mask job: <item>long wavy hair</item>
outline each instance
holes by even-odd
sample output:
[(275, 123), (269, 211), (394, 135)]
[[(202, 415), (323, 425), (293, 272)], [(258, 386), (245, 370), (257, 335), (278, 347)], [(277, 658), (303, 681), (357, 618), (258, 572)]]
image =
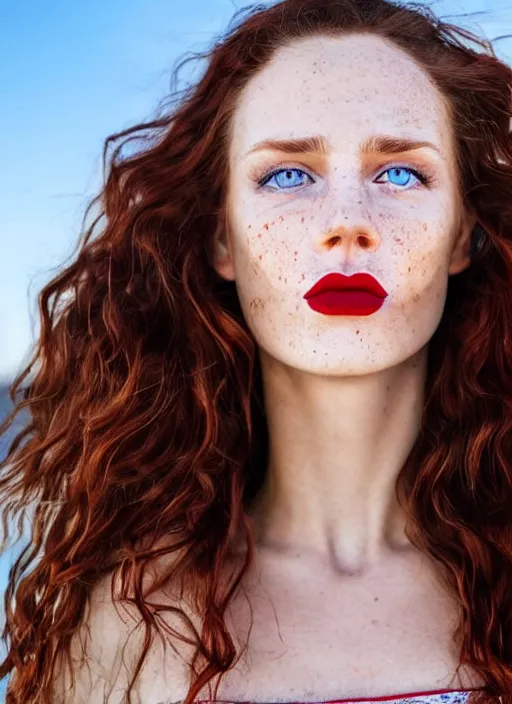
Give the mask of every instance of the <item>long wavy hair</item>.
[[(459, 185), (465, 205), (475, 213), (485, 235), (468, 270), (450, 279), (444, 316), (430, 344), (426, 403), (420, 436), (397, 480), (397, 494), (410, 519), (410, 540), (436, 563), (459, 609), (459, 625), (453, 635), (463, 664), (471, 666), (485, 681), (484, 702), (500, 694), (505, 704), (512, 703), (512, 154), (510, 133), (512, 70), (497, 57), (490, 42), (440, 19), (424, 6), (377, 0), (285, 0), (271, 7), (257, 6), (241, 13), (208, 52), (197, 57), (206, 64), (199, 80), (159, 108), (153, 119), (107, 138), (104, 149), (104, 187), (85, 212), (83, 232), (72, 259), (39, 294), (40, 334), (30, 360), (9, 389), (14, 409), (0, 429), (6, 433), (20, 412), (27, 418), (0, 467), (0, 497), (5, 534), (29, 517), (31, 538), (11, 569), (5, 599), (5, 657), (0, 666), (0, 678), (10, 674), (7, 704), (49, 704), (58, 662), (71, 663), (71, 647), (99, 579), (120, 580), (116, 600), (136, 606), (145, 638), (124, 699), (130, 703), (132, 689), (155, 637), (187, 639), (180, 631), (161, 626), (162, 605), (154, 606), (143, 586), (155, 559), (170, 556), (159, 583), (180, 585), (201, 625), (197, 629), (180, 605), (167, 608), (181, 614), (194, 633), (187, 704), (216, 679), (215, 698), (222, 675), (235, 665), (240, 654), (225, 621), (226, 611), (253, 559), (253, 537), (246, 511), (265, 480), (268, 441), (257, 349), (241, 313), (234, 284), (221, 280), (212, 267), (211, 245), (215, 231), (226, 226), (227, 151), (231, 119), (241, 90), (283, 44), (311, 35), (362, 32), (385, 38), (402, 48), (428, 72), (450, 107), (455, 139)], [(243, 563), (230, 580), (221, 578), (235, 534), (244, 536)]]

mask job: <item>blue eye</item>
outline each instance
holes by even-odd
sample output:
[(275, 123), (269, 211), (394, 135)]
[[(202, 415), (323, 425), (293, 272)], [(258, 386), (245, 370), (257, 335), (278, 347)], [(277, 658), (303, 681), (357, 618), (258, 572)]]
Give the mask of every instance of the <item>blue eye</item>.
[(415, 178), (418, 181), (425, 183), (425, 180), (420, 173), (415, 170), (404, 167), (393, 167), (383, 172), (383, 174), (389, 174), (388, 182), (396, 186), (403, 187), (410, 184), (411, 176)]
[[(281, 168), (267, 175), (257, 182), (260, 187), (268, 186), (273, 190), (287, 190), (307, 185), (309, 183), (314, 183), (313, 178), (307, 173), (301, 169), (297, 168)], [(377, 181), (377, 183), (388, 183), (400, 190), (407, 190), (418, 183), (429, 186), (432, 179), (427, 175), (415, 169), (401, 166), (396, 166), (387, 169), (381, 173), (381, 177), (388, 173), (388, 181)]]
[[(281, 169), (272, 173), (260, 181), (260, 186), (269, 185), (273, 181), (277, 189), (287, 189), (305, 185), (313, 180), (308, 174), (300, 169), (293, 168), (291, 169)], [(301, 175), (297, 178), (297, 174)]]

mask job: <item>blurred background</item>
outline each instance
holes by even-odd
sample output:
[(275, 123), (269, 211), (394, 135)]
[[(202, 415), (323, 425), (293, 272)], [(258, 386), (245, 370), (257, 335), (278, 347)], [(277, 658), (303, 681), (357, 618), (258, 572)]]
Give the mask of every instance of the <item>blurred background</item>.
[[(109, 135), (151, 117), (159, 102), (169, 93), (172, 68), (185, 53), (205, 50), (214, 38), (223, 32), (235, 12), (250, 4), (233, 0), (89, 0), (86, 4), (77, 0), (2, 0), (0, 7), (0, 79), (2, 102), (0, 121), (0, 419), (9, 410), (8, 387), (15, 375), (22, 369), (38, 333), (37, 298), (40, 289), (72, 255), (80, 232), (85, 208), (102, 184), (102, 142)], [(512, 0), (440, 0), (426, 3), (436, 13), (493, 41), (498, 57), (512, 63), (512, 40), (503, 36), (512, 33)], [(9, 567), (21, 548), (20, 544), (6, 550), (0, 557), (0, 617), (3, 621), (3, 599)], [(195, 65), (190, 64), (180, 75), (184, 81), (193, 80)], [(0, 457), (4, 456), (10, 437), (0, 438)], [(0, 684), (0, 702), (4, 701), (5, 682)]]

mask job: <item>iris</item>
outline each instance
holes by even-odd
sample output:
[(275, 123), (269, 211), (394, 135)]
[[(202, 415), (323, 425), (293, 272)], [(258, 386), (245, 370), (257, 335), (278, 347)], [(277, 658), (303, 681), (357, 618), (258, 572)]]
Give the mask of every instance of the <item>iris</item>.
[[(404, 186), (408, 185), (410, 178), (413, 174), (411, 170), (403, 167), (394, 167), (383, 173), (389, 173), (389, 180), (393, 185)], [(391, 176), (396, 177), (396, 181), (391, 181)]]

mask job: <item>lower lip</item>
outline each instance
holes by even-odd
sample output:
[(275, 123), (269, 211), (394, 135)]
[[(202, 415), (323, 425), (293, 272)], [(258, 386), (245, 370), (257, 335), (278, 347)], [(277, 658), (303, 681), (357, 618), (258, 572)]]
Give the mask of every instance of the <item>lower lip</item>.
[(327, 291), (316, 295), (306, 300), (308, 305), (315, 311), (325, 315), (350, 316), (366, 316), (374, 313), (381, 308), (385, 299), (366, 291), (356, 290), (342, 290), (338, 291)]

